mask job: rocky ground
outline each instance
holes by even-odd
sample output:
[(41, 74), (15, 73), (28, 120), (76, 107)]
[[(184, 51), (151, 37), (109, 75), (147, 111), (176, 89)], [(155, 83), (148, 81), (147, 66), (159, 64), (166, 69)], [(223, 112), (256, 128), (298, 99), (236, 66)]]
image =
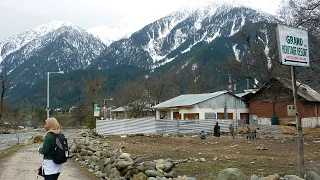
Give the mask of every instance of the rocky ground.
[[(215, 179), (220, 171), (227, 168), (238, 168), (242, 170), (248, 179), (254, 174), (260, 177), (263, 177), (277, 173), (281, 176), (288, 175), (294, 175), (298, 174), (297, 167), (297, 142), (294, 136), (283, 138), (276, 137), (271, 135), (265, 135), (260, 139), (248, 140), (241, 135), (237, 135), (235, 139), (231, 139), (227, 136), (222, 136), (218, 138), (209, 135), (205, 140), (201, 140), (197, 135), (192, 136), (188, 135), (175, 136), (167, 135), (152, 135), (148, 136), (142, 135), (135, 135), (133, 136), (108, 136), (103, 140), (109, 143), (111, 147), (115, 147), (120, 149), (124, 152), (136, 155), (146, 160), (164, 159), (169, 158), (174, 161), (182, 161), (176, 165), (176, 171), (180, 174), (194, 177), (198, 180), (202, 180)], [(306, 170), (311, 170), (320, 173), (320, 137), (317, 133), (310, 136), (306, 135), (304, 138), (304, 153)]]
[[(116, 180), (128, 178), (150, 180), (168, 179), (185, 180), (206, 180), (223, 179), (222, 176), (236, 173), (238, 180), (242, 179), (261, 180), (261, 177), (268, 177), (274, 180), (298, 174), (297, 155), (297, 145), (296, 136), (271, 134), (265, 134), (259, 139), (248, 140), (242, 135), (237, 135), (234, 140), (226, 135), (224, 135), (219, 138), (214, 137), (210, 134), (202, 141), (198, 135), (183, 134), (175, 135), (150, 135), (146, 134), (132, 135), (99, 135), (78, 130), (70, 130), (69, 133), (65, 132), (70, 140), (70, 152), (75, 153), (74, 159), (68, 162), (64, 171), (61, 175), (61, 179), (71, 180), (76, 179), (97, 179), (98, 176), (103, 179)], [(25, 179), (31, 179), (35, 178), (36, 169), (42, 157), (35, 151), (39, 144), (35, 144), (22, 149), (12, 155), (1, 160), (0, 165), (0, 179), (18, 179), (11, 174), (27, 174)], [(304, 144), (305, 170), (320, 174), (320, 129), (314, 129), (311, 131), (305, 131)], [(291, 176), (295, 179), (298, 180), (297, 176)], [(87, 170), (79, 170), (84, 167)], [(95, 173), (97, 177), (91, 175)]]

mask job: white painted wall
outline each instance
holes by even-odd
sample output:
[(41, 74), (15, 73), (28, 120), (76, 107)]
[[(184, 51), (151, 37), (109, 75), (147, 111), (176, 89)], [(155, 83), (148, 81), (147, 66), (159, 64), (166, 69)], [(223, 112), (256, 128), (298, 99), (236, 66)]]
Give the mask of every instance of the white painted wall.
[(271, 125), (271, 118), (258, 118), (258, 125)]
[[(181, 117), (183, 120), (185, 112), (186, 113), (199, 113), (199, 119), (205, 119), (205, 113), (224, 113), (224, 109), (222, 108), (216, 109), (206, 108), (208, 109), (192, 108), (190, 109), (179, 109), (179, 113), (181, 114)], [(240, 109), (227, 109), (227, 113), (233, 113), (234, 120), (235, 119), (240, 119), (240, 113), (249, 113), (249, 109), (247, 108), (242, 108)], [(173, 112), (175, 112), (178, 110), (173, 110), (169, 112), (167, 112), (167, 119), (173, 119)], [(156, 119), (160, 119), (160, 113), (157, 109), (156, 114)]]
[[(223, 108), (215, 109), (208, 109), (210, 108), (204, 109), (197, 108), (193, 108), (191, 109), (180, 109), (179, 112), (181, 113), (181, 117), (185, 117), (184, 116), (183, 114), (188, 113), (199, 113), (199, 119), (205, 119), (205, 113), (224, 113), (224, 109)], [(240, 113), (249, 113), (249, 109), (247, 108), (242, 108), (240, 109), (227, 109), (227, 113), (233, 113), (234, 120), (235, 119), (240, 119)]]
[(312, 128), (319, 127), (320, 125), (320, 117), (311, 117), (307, 118), (302, 118), (301, 120), (303, 128), (304, 127), (308, 127)]
[(161, 113), (159, 112), (166, 112), (167, 113), (165, 118), (164, 116), (164, 119), (174, 119), (172, 118), (173, 116), (173, 111), (162, 111), (156, 110), (156, 119), (160, 119), (160, 115)]
[[(302, 125), (303, 127), (307, 127), (312, 128), (319, 127), (320, 125), (320, 117), (316, 118), (318, 117), (312, 117), (308, 118), (303, 118), (301, 119)], [(258, 124), (261, 125), (271, 125), (271, 118), (258, 118)]]

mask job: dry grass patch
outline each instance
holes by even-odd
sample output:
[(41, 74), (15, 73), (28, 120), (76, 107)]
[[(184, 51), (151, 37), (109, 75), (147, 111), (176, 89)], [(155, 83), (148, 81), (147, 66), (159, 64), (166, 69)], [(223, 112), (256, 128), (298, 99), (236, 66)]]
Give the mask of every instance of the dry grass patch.
[[(199, 137), (152, 137), (138, 136), (130, 137), (125, 138), (115, 137), (107, 137), (105, 141), (109, 141), (111, 146), (116, 148), (120, 148), (124, 151), (133, 155), (137, 155), (147, 160), (171, 158), (173, 160), (179, 160), (191, 158), (205, 158), (207, 162), (202, 162), (182, 163), (178, 164), (177, 169), (181, 175), (185, 175), (194, 177), (198, 180), (216, 179), (215, 178), (220, 170), (231, 167), (242, 169), (245, 175), (249, 177), (253, 174), (260, 176), (265, 176), (277, 173), (281, 175), (292, 174), (297, 174), (297, 146), (295, 137), (280, 139), (265, 139), (248, 141), (243, 136), (238, 136), (234, 139), (229, 139), (226, 135), (219, 138), (208, 136), (206, 140), (200, 140)], [(305, 137), (305, 159), (306, 169), (320, 173), (320, 144), (315, 143), (316, 137)], [(258, 146), (267, 148), (269, 150), (255, 150)]]

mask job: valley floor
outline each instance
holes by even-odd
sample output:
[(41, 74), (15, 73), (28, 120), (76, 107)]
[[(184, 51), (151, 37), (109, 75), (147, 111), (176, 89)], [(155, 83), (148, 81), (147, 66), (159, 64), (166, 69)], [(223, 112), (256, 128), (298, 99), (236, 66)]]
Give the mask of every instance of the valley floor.
[[(198, 180), (214, 180), (218, 173), (225, 168), (240, 168), (248, 178), (253, 174), (263, 177), (277, 173), (282, 176), (290, 174), (297, 175), (298, 173), (297, 145), (295, 136), (280, 137), (264, 136), (259, 140), (247, 140), (243, 135), (237, 135), (235, 139), (231, 139), (227, 136), (222, 136), (218, 138), (209, 135), (205, 140), (201, 140), (198, 136), (187, 136), (183, 137), (173, 136), (130, 136), (123, 138), (117, 136), (107, 137), (105, 141), (109, 141), (111, 146), (119, 148), (133, 155), (137, 155), (147, 160), (162, 159), (170, 158), (173, 160), (181, 160), (193, 158), (199, 159), (204, 157), (206, 162), (187, 162), (178, 164), (176, 168), (180, 173), (178, 174), (194, 177)], [(312, 170), (320, 175), (320, 128), (318, 128), (317, 133), (313, 132), (312, 135), (304, 135), (304, 146), (305, 168), (307, 171)]]

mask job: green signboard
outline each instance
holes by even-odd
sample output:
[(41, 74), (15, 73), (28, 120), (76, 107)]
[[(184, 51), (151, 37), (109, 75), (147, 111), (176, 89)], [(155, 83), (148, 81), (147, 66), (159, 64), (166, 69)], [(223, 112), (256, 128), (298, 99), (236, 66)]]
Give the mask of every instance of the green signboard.
[(100, 116), (100, 105), (98, 104), (94, 104), (94, 117), (96, 117)]

